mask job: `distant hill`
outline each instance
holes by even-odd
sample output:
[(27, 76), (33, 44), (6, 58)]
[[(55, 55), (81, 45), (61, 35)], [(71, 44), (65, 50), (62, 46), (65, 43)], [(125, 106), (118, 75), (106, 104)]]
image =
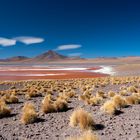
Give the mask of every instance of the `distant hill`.
[(23, 56), (17, 56), (5, 59), (0, 59), (0, 62), (21, 62), (30, 63), (34, 62), (32, 63), (38, 62), (36, 63), (41, 62), (41, 63), (45, 62), (56, 61), (71, 60), (80, 60), (83, 58), (77, 57), (70, 57), (62, 55), (54, 51), (50, 50), (37, 56), (32, 58), (30, 58)]
[(112, 64), (110, 65), (119, 64), (126, 64), (135, 63), (140, 64), (140, 56), (134, 56), (118, 57), (101, 57), (85, 59), (78, 56), (76, 57), (70, 57), (63, 55), (51, 50), (48, 51), (43, 53), (39, 55), (32, 58), (30, 58), (23, 56), (18, 56), (12, 57), (5, 59), (0, 59), (0, 64), (31, 64), (37, 64), (54, 63), (77, 63), (75, 64), (82, 63), (86, 63), (103, 64), (101, 65), (108, 64)]
[(46, 52), (33, 58), (32, 57), (32, 61), (41, 61), (39, 62), (46, 61), (54, 61), (58, 60), (67, 59), (68, 57), (60, 54), (54, 51), (50, 50)]
[(1, 62), (13, 62), (14, 61), (15, 62), (28, 60), (30, 58), (23, 56), (14, 56), (16, 57), (12, 57), (5, 59), (0, 59)]

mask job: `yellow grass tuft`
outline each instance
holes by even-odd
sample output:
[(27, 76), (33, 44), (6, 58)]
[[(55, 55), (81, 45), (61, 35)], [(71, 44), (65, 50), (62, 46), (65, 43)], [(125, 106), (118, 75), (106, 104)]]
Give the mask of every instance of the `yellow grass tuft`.
[(70, 99), (71, 98), (75, 96), (75, 92), (73, 91), (69, 91), (71, 92), (66, 93), (66, 97), (67, 95)]
[(111, 100), (107, 101), (106, 101), (101, 108), (101, 112), (102, 111), (106, 113), (111, 115), (115, 114), (116, 110), (117, 110), (115, 105), (113, 101)]
[(68, 109), (68, 105), (66, 101), (64, 100), (58, 99), (54, 102), (55, 110), (59, 112), (61, 111), (64, 111)]
[(77, 126), (78, 126), (82, 129), (90, 129), (91, 127), (94, 123), (93, 119), (90, 113), (89, 113), (82, 109), (78, 109), (74, 111), (70, 117), (70, 126), (74, 127)]
[(125, 107), (127, 104), (125, 100), (122, 96), (118, 95), (115, 95), (112, 99), (116, 108), (118, 108)]
[(42, 101), (42, 104), (47, 101), (53, 102), (52, 101), (52, 97), (49, 93), (49, 95), (46, 95)]
[(131, 86), (127, 88), (128, 91), (132, 93), (135, 93), (133, 92), (137, 93), (138, 91), (136, 87), (135, 86)]
[(117, 94), (115, 92), (111, 91), (109, 91), (108, 94), (109, 97), (113, 97)]
[(47, 99), (47, 95), (42, 102), (41, 109), (43, 113), (51, 113), (56, 111), (55, 105), (54, 104), (52, 100), (48, 98)]
[(6, 117), (10, 115), (11, 111), (7, 106), (4, 101), (5, 100), (0, 99), (0, 117)]
[(23, 108), (22, 110), (23, 110), (21, 118), (21, 122), (24, 124), (28, 124), (33, 123), (37, 120), (38, 115), (35, 110), (34, 105), (30, 103), (26, 103)]
[(104, 92), (102, 91), (98, 91), (96, 94), (97, 98), (98, 97), (106, 98), (106, 96)]
[(41, 93), (38, 91), (39, 90), (34, 87), (30, 87), (25, 95), (25, 98), (28, 99), (33, 98), (31, 97), (36, 97), (41, 96)]
[(7, 94), (3, 96), (2, 99), (7, 103), (18, 103), (19, 101), (17, 96), (13, 94)]
[(92, 105), (96, 105), (101, 103), (103, 99), (102, 97), (94, 96), (92, 96), (89, 100), (89, 104)]
[(126, 96), (125, 100), (128, 105), (137, 104), (139, 104), (140, 102), (140, 97), (139, 97), (135, 95), (131, 95), (127, 97)]
[(120, 95), (125, 96), (127, 95), (127, 90), (121, 90), (119, 93)]
[(79, 100), (84, 101), (90, 98), (90, 96), (86, 95), (80, 95), (78, 98)]
[(10, 97), (9, 102), (10, 103), (18, 103), (19, 102), (18, 97), (12, 94)]
[(91, 95), (91, 91), (89, 90), (85, 90), (87, 91), (84, 91), (83, 95), (91, 96), (89, 95)]

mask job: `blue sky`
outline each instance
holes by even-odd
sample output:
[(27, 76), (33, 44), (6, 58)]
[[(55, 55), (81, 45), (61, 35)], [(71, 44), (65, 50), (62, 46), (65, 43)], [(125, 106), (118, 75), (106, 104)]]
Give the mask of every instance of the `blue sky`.
[(60, 53), (66, 55), (72, 56), (81, 55), (81, 57), (86, 57), (88, 58), (97, 57), (128, 56), (134, 56), (140, 55), (140, 0), (0, 0), (0, 58), (4, 58), (19, 55), (31, 57), (35, 56), (48, 50), (55, 50)]

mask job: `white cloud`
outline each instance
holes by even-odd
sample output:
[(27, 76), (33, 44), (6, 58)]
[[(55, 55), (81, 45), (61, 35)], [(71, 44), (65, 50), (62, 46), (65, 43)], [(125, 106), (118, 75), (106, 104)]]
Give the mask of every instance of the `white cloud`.
[(81, 54), (83, 53), (72, 53), (70, 54), (67, 55), (73, 57), (79, 56), (83, 55)]
[(6, 47), (7, 45), (7, 47), (10, 46), (16, 45), (17, 40), (18, 41), (28, 45), (31, 44), (40, 43), (44, 41), (44, 39), (43, 38), (33, 37), (16, 37), (12, 39), (1, 37), (0, 38), (0, 46)]
[(29, 45), (30, 44), (34, 44), (43, 42), (45, 40), (42, 38), (34, 37), (30, 37), (22, 36), (20, 37), (13, 38), (15, 39), (15, 40), (23, 43)]
[(12, 46), (16, 44), (16, 40), (12, 39), (11, 39), (0, 37), (0, 46), (4, 46), (4, 47), (8, 46)]
[(63, 50), (76, 49), (82, 47), (81, 45), (77, 44), (70, 44), (68, 45), (63, 45), (59, 46), (54, 50)]

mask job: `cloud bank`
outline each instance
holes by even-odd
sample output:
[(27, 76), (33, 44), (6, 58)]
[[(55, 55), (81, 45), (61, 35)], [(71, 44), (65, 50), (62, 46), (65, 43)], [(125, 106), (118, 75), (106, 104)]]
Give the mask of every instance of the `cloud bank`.
[(78, 44), (70, 44), (68, 45), (63, 45), (59, 46), (54, 50), (63, 50), (76, 49), (83, 47), (82, 46)]
[(0, 37), (0, 46), (6, 47), (16, 45), (17, 41), (23, 43), (27, 45), (39, 43), (41, 43), (45, 41), (43, 38), (35, 37), (16, 37), (11, 39), (2, 37)]
[(16, 40), (12, 39), (11, 39), (0, 37), (0, 45), (5, 47), (10, 46), (12, 46), (16, 44)]
[(13, 39), (15, 39), (15, 40), (23, 43), (27, 45), (32, 44), (40, 43), (44, 41), (44, 39), (43, 38), (33, 37), (17, 37)]

